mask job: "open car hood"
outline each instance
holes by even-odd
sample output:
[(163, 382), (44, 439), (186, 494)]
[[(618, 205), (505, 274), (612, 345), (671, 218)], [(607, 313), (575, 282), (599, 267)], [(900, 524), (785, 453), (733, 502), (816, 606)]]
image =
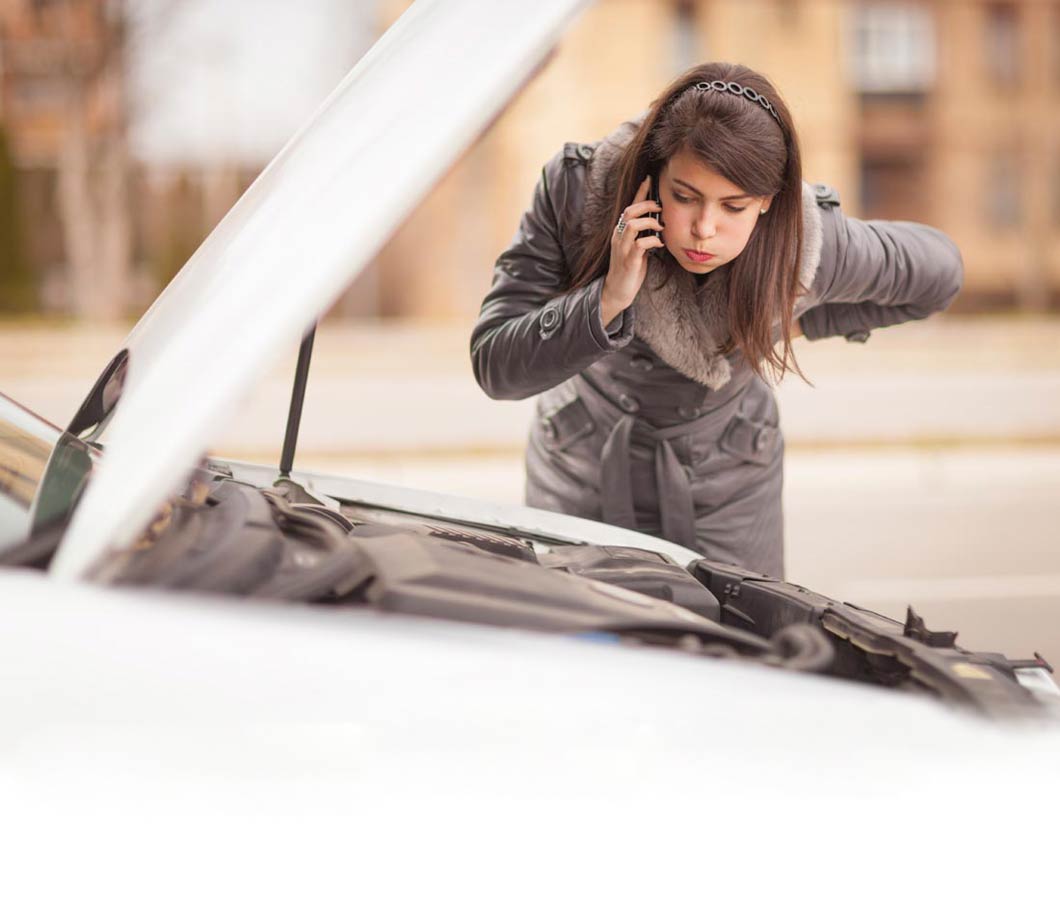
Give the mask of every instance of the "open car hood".
[(202, 245), (132, 331), (118, 359), (121, 400), (105, 424), (107, 452), (76, 510), (50, 568), (55, 576), (88, 577), (108, 552), (133, 543), (165, 499), (180, 489), (221, 424), (254, 383), (308, 329), (377, 252), (402, 221), (528, 79), (587, 0), (418, 0), (352, 69), (309, 123), (287, 144)]

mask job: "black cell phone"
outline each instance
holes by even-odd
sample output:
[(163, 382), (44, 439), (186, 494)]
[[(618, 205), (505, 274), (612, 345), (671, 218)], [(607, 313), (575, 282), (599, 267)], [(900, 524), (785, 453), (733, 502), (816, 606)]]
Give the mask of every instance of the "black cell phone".
[[(653, 201), (662, 207), (658, 184), (658, 173), (648, 173), (651, 177), (651, 186), (649, 192), (648, 199)], [(639, 239), (650, 235), (654, 235), (661, 238), (661, 236), (657, 230), (649, 229), (639, 231), (637, 237)], [(654, 219), (662, 225), (664, 224), (660, 213), (648, 213), (647, 215)]]

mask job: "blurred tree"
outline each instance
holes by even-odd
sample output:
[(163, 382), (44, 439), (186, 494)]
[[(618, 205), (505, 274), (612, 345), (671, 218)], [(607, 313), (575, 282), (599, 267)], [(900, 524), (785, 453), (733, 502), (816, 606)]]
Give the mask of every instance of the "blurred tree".
[(39, 305), (34, 274), (25, 249), (25, 241), (19, 203), (17, 171), (12, 160), (5, 130), (0, 126), (0, 314), (36, 312)]
[[(74, 314), (93, 319), (113, 319), (121, 316), (130, 304), (132, 259), (131, 220), (129, 188), (131, 169), (127, 137), (127, 116), (124, 65), (127, 32), (125, 4), (116, 0), (86, 3), (81, 0), (51, 0), (47, 3), (62, 40), (58, 64), (65, 115), (63, 140), (59, 158), (59, 201), (68, 267), (70, 295)], [(85, 40), (86, 25), (94, 40)]]
[[(140, 16), (146, 0), (1, 0), (0, 5), (0, 89), (3, 115), (19, 170), (49, 171), (55, 173), (54, 207), (48, 210), (60, 230), (56, 240), (61, 268), (41, 291), (43, 302), (84, 318), (111, 320), (133, 312), (144, 290), (134, 277), (136, 213), (135, 170), (129, 140), (129, 125), (133, 115), (127, 63), (137, 45), (166, 27), (168, 16), (185, 0), (151, 0), (152, 17)], [(38, 252), (39, 237), (30, 231), (34, 252)]]
[(183, 171), (166, 194), (167, 214), (151, 258), (151, 272), (157, 285), (164, 287), (173, 279), (201, 243), (207, 230), (203, 226), (199, 192), (193, 184), (189, 172)]

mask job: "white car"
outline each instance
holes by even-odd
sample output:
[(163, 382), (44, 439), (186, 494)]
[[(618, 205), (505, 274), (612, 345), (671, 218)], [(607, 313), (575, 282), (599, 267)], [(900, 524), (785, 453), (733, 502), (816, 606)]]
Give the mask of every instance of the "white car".
[[(1055, 819), (1058, 691), (1045, 661), (966, 651), (910, 613), (903, 623), (723, 564), (643, 534), (555, 514), (203, 456), (212, 436), (250, 386), (306, 330), (541, 61), (580, 1), (419, 0), (385, 35), (247, 192), (131, 333), (64, 430), (0, 395), (0, 708), (1, 788), (25, 839), (37, 817), (54, 830), (56, 814), (101, 818), (264, 808), (353, 816), (363, 849), (385, 827), (398, 843), (358, 861), (358, 873), (388, 874), (396, 886), (435, 886), (416, 861), (452, 866), (469, 840), (477, 863), (446, 878), (478, 893), (508, 896), (538, 884), (517, 870), (541, 828), (565, 842), (550, 852), (540, 893), (576, 841), (597, 852), (605, 837), (617, 857), (565, 887), (620, 895), (643, 884), (621, 879), (621, 866), (649, 880), (644, 888), (709, 886), (710, 874), (780, 887), (810, 879), (809, 873), (749, 873), (754, 861), (800, 862), (808, 848), (848, 850), (812, 875), (842, 873), (882, 824), (975, 868), (967, 858), (980, 816), (1003, 805), (1018, 823), (1033, 791)], [(148, 861), (166, 852), (124, 821), (116, 833)], [(106, 847), (109, 835), (92, 828), (76, 848)], [(572, 804), (586, 817), (584, 830), (557, 814)], [(476, 880), (499, 869), (512, 882), (479, 886)]]

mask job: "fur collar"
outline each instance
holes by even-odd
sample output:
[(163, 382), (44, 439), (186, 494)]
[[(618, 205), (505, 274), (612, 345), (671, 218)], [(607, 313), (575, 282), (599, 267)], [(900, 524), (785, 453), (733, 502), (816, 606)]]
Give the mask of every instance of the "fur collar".
[[(667, 253), (656, 252), (649, 255), (648, 275), (634, 302), (636, 332), (667, 364), (690, 379), (716, 390), (728, 383), (732, 375), (732, 361), (719, 351), (728, 339), (727, 313), (728, 267), (720, 267), (699, 283)], [(584, 240), (588, 226), (611, 214), (606, 207), (605, 189), (612, 177), (619, 156), (639, 125), (639, 119), (625, 123), (599, 143), (588, 166), (582, 232)], [(799, 268), (800, 283), (809, 286), (818, 267), (823, 241), (823, 227), (812, 187), (803, 183), (803, 219), (804, 239)], [(805, 295), (796, 300), (796, 313), (801, 312), (809, 300)]]

